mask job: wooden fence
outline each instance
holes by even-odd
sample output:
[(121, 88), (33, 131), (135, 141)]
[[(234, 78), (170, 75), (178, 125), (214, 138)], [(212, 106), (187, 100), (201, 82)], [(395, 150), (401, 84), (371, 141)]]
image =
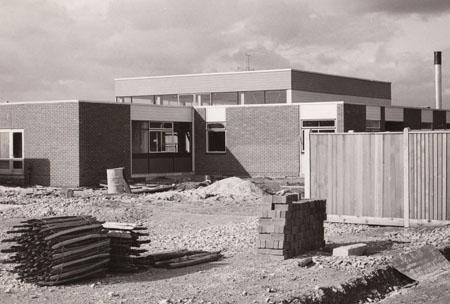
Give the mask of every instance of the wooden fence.
[(329, 221), (383, 225), (406, 226), (420, 224), (450, 224), (450, 180), (446, 177), (450, 175), (450, 161), (446, 161), (450, 154), (450, 131), (410, 131), (406, 129), (402, 132), (364, 133), (317, 133), (305, 134), (305, 197), (327, 198), (327, 212)]

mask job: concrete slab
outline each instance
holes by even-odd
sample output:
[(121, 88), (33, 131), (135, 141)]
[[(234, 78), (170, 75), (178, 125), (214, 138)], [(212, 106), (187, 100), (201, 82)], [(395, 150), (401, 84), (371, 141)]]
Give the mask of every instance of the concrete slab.
[(333, 256), (360, 256), (364, 254), (368, 246), (364, 243), (357, 243), (359, 244), (355, 244), (344, 246), (338, 247), (333, 249)]

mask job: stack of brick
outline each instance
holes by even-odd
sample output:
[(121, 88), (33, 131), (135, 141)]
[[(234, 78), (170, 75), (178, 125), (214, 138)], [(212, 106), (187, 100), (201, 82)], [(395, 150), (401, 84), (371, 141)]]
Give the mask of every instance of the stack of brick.
[(280, 196), (274, 195), (265, 197), (265, 204), (259, 218), (257, 249), (259, 253), (279, 256), (285, 258), (290, 258), (312, 250), (319, 249), (325, 245), (324, 236), (324, 228), (323, 223), (326, 218), (326, 200), (299, 200), (298, 194), (289, 194), (284, 196)]

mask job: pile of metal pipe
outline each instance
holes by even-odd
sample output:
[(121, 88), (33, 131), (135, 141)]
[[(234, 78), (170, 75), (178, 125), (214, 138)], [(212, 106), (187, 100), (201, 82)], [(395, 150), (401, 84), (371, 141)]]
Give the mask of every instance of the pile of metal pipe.
[(12, 263), (17, 264), (12, 271), (17, 273), (20, 279), (26, 282), (35, 283), (39, 285), (56, 285), (73, 282), (83, 279), (102, 276), (108, 269), (110, 258), (110, 240), (101, 222), (90, 216), (64, 216), (62, 217), (53, 217), (25, 220), (6, 233), (13, 235), (8, 239), (2, 240), (2, 242), (13, 243), (8, 249), (2, 249), (3, 253), (13, 253), (5, 263)]
[(127, 223), (107, 222), (102, 225), (107, 231), (107, 235), (110, 240), (110, 247), (111, 249), (110, 254), (111, 258), (110, 263), (110, 270), (113, 272), (129, 272), (142, 270), (147, 268), (148, 264), (148, 259), (141, 255), (147, 252), (147, 250), (140, 248), (141, 245), (150, 243), (150, 240), (141, 238), (148, 237), (147, 228), (139, 224)]

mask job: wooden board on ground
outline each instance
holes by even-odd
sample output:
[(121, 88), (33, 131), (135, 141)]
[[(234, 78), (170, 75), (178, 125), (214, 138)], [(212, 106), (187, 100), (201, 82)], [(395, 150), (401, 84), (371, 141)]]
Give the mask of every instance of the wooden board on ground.
[(397, 255), (392, 261), (392, 266), (398, 270), (398, 271), (412, 279), (417, 281), (421, 281), (425, 279), (439, 275), (444, 272), (450, 271), (450, 262), (443, 256), (439, 250), (432, 246), (427, 245), (410, 252)]

